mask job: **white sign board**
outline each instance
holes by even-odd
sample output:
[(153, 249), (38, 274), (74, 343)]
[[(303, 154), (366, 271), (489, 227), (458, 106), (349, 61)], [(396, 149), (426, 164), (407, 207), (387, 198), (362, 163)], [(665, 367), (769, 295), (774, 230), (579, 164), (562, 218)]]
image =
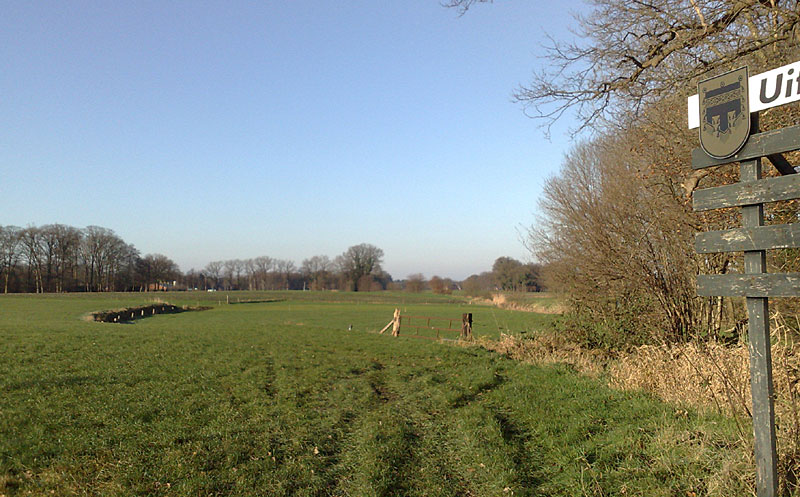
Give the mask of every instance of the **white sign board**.
[[(756, 75), (749, 77), (749, 101), (750, 113), (794, 102), (800, 100), (800, 61), (793, 63)], [(696, 94), (688, 98), (688, 126), (690, 130), (699, 127), (700, 121), (699, 96)]]

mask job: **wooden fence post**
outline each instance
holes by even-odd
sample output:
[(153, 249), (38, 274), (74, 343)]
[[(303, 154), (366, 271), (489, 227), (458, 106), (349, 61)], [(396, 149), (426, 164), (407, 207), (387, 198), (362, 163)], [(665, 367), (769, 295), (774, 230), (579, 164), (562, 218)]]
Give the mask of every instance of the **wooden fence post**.
[(399, 336), (400, 324), (401, 319), (400, 316), (400, 309), (396, 308), (394, 312), (394, 316), (392, 326), (392, 336)]
[(472, 313), (462, 313), (462, 317), (461, 340), (472, 340)]

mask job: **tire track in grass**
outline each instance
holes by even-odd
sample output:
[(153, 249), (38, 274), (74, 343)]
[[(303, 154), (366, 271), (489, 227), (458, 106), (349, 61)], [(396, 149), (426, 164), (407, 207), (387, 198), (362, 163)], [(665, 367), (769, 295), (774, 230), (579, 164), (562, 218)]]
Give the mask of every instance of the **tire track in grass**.
[(275, 397), (276, 391), (274, 384), (275, 382), (275, 375), (274, 360), (271, 356), (264, 359), (264, 368), (262, 381), (263, 385), (262, 390), (270, 400)]
[[(271, 441), (277, 448), (276, 469), (284, 475), (277, 495), (293, 495), (299, 493), (314, 495), (332, 495), (350, 473), (348, 458), (354, 449), (358, 450), (358, 443), (368, 426), (378, 426), (383, 431), (392, 426), (381, 421), (391, 417), (383, 410), (400, 397), (387, 386), (383, 364), (374, 359), (363, 367), (334, 368), (324, 371), (299, 357), (288, 359), (293, 367), (288, 367), (287, 358), (281, 357), (282, 364), (276, 368), (275, 409), (280, 433)], [(381, 440), (397, 438), (384, 432), (374, 436)], [(352, 357), (337, 358), (344, 364), (355, 362)], [(411, 432), (404, 428), (402, 439), (408, 442)], [(394, 454), (394, 449), (379, 458), (385, 458)], [(397, 481), (385, 487), (397, 486)], [(384, 474), (376, 480), (385, 479)]]
[(493, 377), (490, 381), (481, 383), (476, 387), (474, 391), (470, 391), (460, 395), (451, 402), (451, 407), (457, 409), (466, 405), (474, 401), (483, 395), (501, 386), (506, 380), (498, 371), (494, 371)]
[(358, 427), (349, 434), (347, 446), (341, 455), (341, 461), (337, 472), (339, 476), (334, 486), (333, 494), (389, 496), (408, 495), (410, 491), (408, 475), (410, 468), (416, 464), (416, 450), (420, 437), (413, 424), (403, 417), (397, 416), (399, 410), (392, 408), (391, 404), (382, 404), (382, 407), (361, 418)]
[(409, 467), (408, 477), (412, 495), (446, 497), (467, 497), (487, 495), (479, 492), (473, 480), (473, 475), (465, 471), (461, 459), (461, 455), (457, 450), (457, 439), (461, 434), (453, 430), (452, 423), (448, 418), (434, 423), (425, 423), (418, 454), (416, 455), (414, 465)]
[(531, 437), (513, 418), (513, 413), (497, 398), (502, 398), (502, 386), (507, 381), (503, 370), (493, 369), (493, 380), (481, 382), (471, 394), (458, 397), (452, 404), (457, 410), (457, 415), (451, 417), (446, 424), (444, 438), (453, 441), (449, 451), (447, 467), (457, 478), (455, 486), (463, 490), (458, 495), (512, 495), (516, 496), (537, 495), (536, 490), (541, 481), (536, 476), (538, 454), (530, 451), (529, 447), (535, 445)]
[[(457, 441), (462, 435), (454, 426), (454, 421), (462, 418), (468, 409), (453, 409), (453, 405), (471, 406), (475, 400), (503, 384), (505, 378), (497, 369), (483, 370), (477, 373), (464, 374), (458, 382), (440, 380), (436, 369), (420, 368), (412, 381), (393, 371), (388, 375), (368, 373), (378, 409), (366, 418), (362, 418), (360, 426), (351, 434), (350, 443), (342, 459), (341, 472), (343, 478), (332, 493), (336, 495), (419, 495), (445, 497), (491, 495), (503, 495), (504, 487), (493, 474), (487, 473), (477, 476), (467, 471)], [(480, 490), (489, 488), (497, 491), (487, 493)], [(495, 430), (497, 440), (501, 440), (499, 430)], [(485, 479), (494, 485), (480, 483)]]
[(511, 417), (514, 415), (501, 408), (492, 408), (493, 416), (499, 428), (502, 438), (505, 442), (517, 476), (516, 481), (522, 488), (529, 489), (535, 488), (541, 483), (541, 479), (536, 474), (535, 467), (530, 464), (531, 453), (528, 448), (534, 441), (530, 435), (522, 429), (520, 425)]
[(409, 411), (409, 404), (403, 402), (403, 395), (389, 385), (384, 365), (376, 359), (372, 359), (368, 367), (360, 371), (359, 378), (369, 390), (366, 405), (352, 421), (350, 430), (344, 436), (337, 466), (332, 472), (336, 477), (330, 488), (331, 494), (389, 496), (413, 494), (408, 475), (418, 463), (421, 430), (411, 421), (415, 414)]

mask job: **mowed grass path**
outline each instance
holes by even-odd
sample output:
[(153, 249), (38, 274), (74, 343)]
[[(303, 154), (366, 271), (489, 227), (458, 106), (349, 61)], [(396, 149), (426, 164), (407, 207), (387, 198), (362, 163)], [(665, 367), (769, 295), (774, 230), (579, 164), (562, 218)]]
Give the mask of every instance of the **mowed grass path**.
[[(209, 311), (157, 316), (123, 325), (81, 321), (84, 312), (144, 303), (149, 296), (130, 295), (4, 296), (0, 305), (0, 495), (109, 495), (442, 496), (705, 495), (712, 489), (737, 438), (727, 420), (690, 415), (641, 395), (611, 391), (598, 382), (560, 367), (541, 368), (515, 362), (481, 349), (368, 333), (389, 321), (394, 305), (405, 305), (408, 312), (459, 316), (468, 306), (442, 299), (430, 304), (427, 297), (376, 296), (283, 294), (247, 295), (253, 299), (280, 298), (284, 301), (217, 306)], [(535, 325), (537, 319), (526, 314), (472, 306), (478, 329), (495, 334), (499, 324), (508, 329)], [(166, 297), (173, 303), (220, 300), (220, 295), (177, 294)]]

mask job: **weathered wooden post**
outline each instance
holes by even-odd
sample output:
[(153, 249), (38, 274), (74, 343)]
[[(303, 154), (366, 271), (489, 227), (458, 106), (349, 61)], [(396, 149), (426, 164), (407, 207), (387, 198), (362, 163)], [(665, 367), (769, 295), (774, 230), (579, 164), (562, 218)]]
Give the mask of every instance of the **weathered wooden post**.
[(460, 338), (463, 340), (472, 340), (472, 313), (463, 313), (462, 316), (462, 321), (461, 334)]
[(392, 336), (399, 336), (401, 320), (400, 309), (396, 307), (394, 314), (392, 325)]
[[(729, 296), (745, 297), (748, 314), (748, 327), (755, 459), (757, 467), (756, 489), (758, 497), (774, 497), (777, 492), (777, 463), (768, 297), (800, 296), (800, 273), (766, 274), (766, 249), (800, 248), (800, 224), (764, 226), (764, 203), (800, 198), (800, 177), (781, 153), (800, 149), (800, 125), (759, 134), (758, 114), (749, 112), (774, 106), (764, 100), (764, 92), (750, 92), (749, 88), (760, 88), (775, 72), (800, 70), (800, 62), (749, 78), (745, 67), (699, 83), (698, 88), (699, 101), (690, 104), (689, 121), (700, 126), (701, 147), (692, 152), (692, 169), (701, 169), (738, 161), (740, 165), (740, 183), (695, 191), (693, 195), (693, 206), (696, 211), (738, 206), (742, 208), (742, 228), (702, 233), (696, 235), (695, 246), (698, 253), (744, 251), (744, 274), (698, 275), (698, 296)], [(784, 177), (762, 178), (762, 157), (767, 157)], [(800, 98), (800, 91), (791, 100), (783, 99), (777, 106)], [(752, 107), (748, 104), (753, 96), (759, 100)]]
[[(747, 297), (748, 326), (753, 423), (755, 444), (755, 453), (757, 468), (757, 488), (761, 487), (758, 495), (771, 496), (777, 494), (777, 462), (772, 369), (768, 297)], [(766, 250), (746, 250), (744, 254), (744, 274), (762, 274), (767, 272), (766, 263)], [(764, 226), (763, 203), (742, 206), (742, 227), (755, 229)], [(740, 162), (740, 182), (757, 181), (762, 179), (762, 167), (761, 158)], [(758, 114), (754, 113), (752, 130), (757, 133), (759, 129)]]
[(382, 334), (386, 331), (392, 326), (392, 332), (393, 336), (397, 336), (395, 332), (397, 329), (399, 332), (399, 325), (400, 311), (396, 308), (393, 315), (393, 319), (385, 326), (378, 333)]

